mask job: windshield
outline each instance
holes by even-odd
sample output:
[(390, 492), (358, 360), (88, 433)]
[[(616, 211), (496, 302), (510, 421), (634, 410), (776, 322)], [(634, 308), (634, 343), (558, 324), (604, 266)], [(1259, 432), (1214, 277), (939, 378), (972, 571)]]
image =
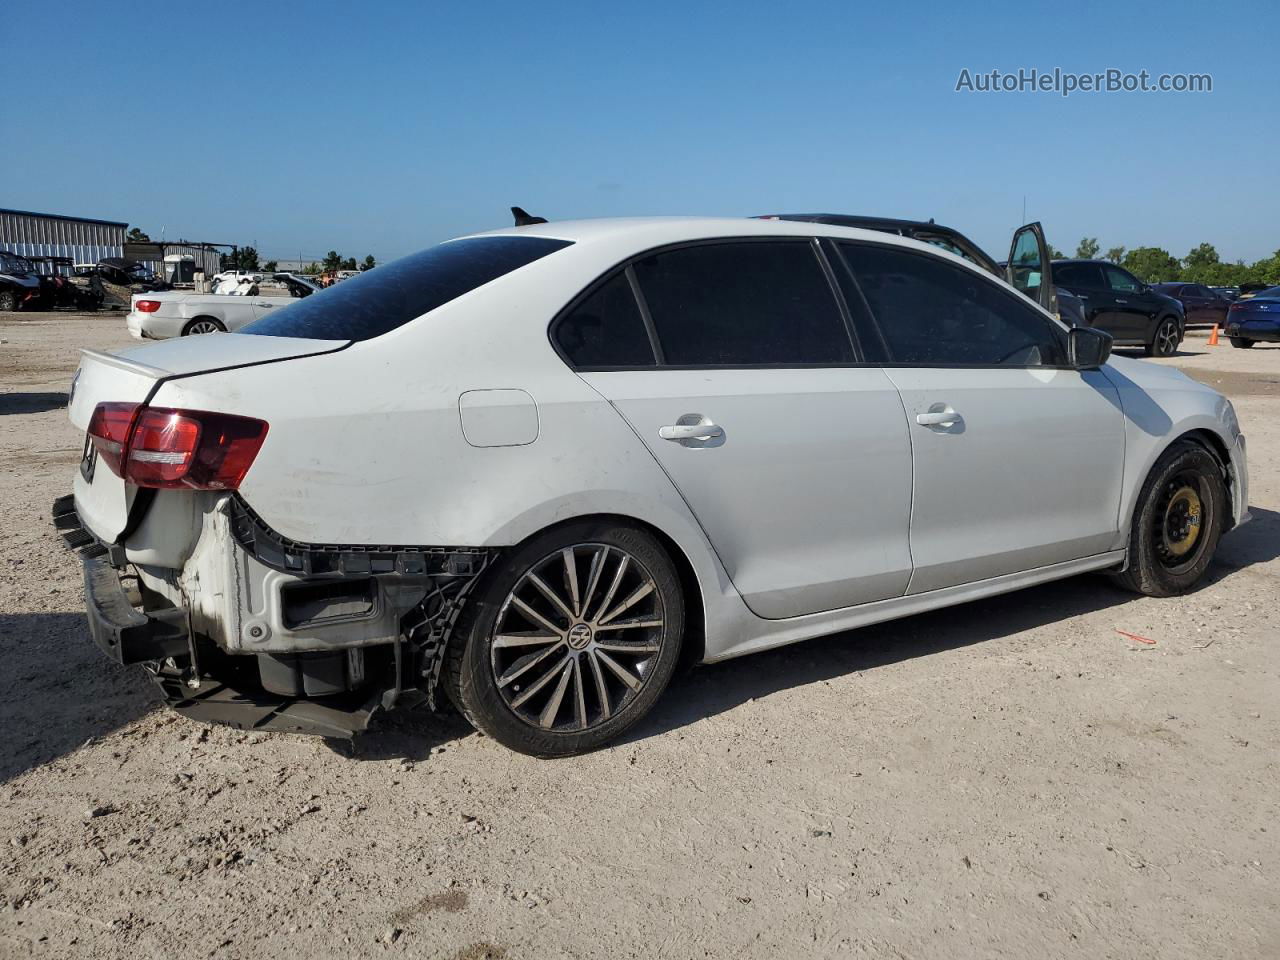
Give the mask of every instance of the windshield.
[(0, 269), (7, 273), (26, 273), (31, 272), (31, 265), (22, 258), (9, 253), (0, 253)]
[(302, 299), (240, 329), (243, 334), (340, 340), (366, 340), (382, 335), (466, 293), (567, 246), (571, 241), (538, 237), (495, 236), (469, 238), (447, 242), (368, 271)]

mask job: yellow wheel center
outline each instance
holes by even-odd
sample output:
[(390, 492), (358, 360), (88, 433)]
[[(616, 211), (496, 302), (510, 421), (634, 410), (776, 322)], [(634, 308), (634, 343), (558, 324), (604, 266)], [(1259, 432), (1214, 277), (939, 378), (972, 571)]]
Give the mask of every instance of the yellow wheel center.
[(1175, 491), (1166, 509), (1165, 522), (1165, 546), (1175, 556), (1182, 556), (1191, 551), (1198, 539), (1201, 528), (1202, 504), (1198, 494), (1192, 487), (1184, 486)]

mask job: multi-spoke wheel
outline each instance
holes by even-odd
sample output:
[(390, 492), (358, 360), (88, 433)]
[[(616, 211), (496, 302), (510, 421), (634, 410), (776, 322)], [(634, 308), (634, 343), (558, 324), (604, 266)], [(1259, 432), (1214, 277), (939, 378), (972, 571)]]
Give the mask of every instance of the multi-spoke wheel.
[(221, 332), (225, 332), (225, 328), (221, 322), (215, 319), (207, 317), (195, 319), (188, 323), (183, 331), (183, 335), (201, 335)]
[(1128, 568), (1116, 577), (1120, 584), (1137, 592), (1152, 596), (1169, 596), (1184, 592), (1196, 583), (1208, 567), (1223, 529), (1227, 502), (1222, 471), (1214, 457), (1203, 447), (1186, 441), (1176, 444), (1160, 458), (1150, 473), (1136, 504), (1130, 540)]
[(524, 544), (481, 584), (458, 626), (447, 672), (452, 695), (464, 713), (477, 727), (513, 749), (543, 757), (582, 752), (609, 741), (641, 717), (662, 692), (677, 662), (683, 627), (683, 600), (672, 561), (653, 537), (638, 528), (582, 523), (560, 528)]

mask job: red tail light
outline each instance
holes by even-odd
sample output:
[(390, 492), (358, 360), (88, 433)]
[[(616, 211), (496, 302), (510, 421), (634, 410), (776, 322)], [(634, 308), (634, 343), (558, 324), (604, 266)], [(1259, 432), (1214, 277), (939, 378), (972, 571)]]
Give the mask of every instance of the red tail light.
[(1248, 306), (1244, 303), (1232, 303), (1229, 308), (1229, 312), (1242, 311), (1248, 309)]
[(211, 412), (142, 407), (132, 404), (104, 403), (95, 409), (88, 431), (100, 458), (113, 472), (137, 486), (156, 488), (185, 488), (205, 490), (237, 490), (265, 440), (269, 424), (257, 419)]
[(102, 403), (96, 407), (91, 417), (87, 432), (100, 460), (115, 474), (122, 475), (122, 464), (124, 449), (139, 405), (130, 403)]
[(161, 302), (153, 300), (148, 300), (144, 299), (135, 301), (134, 305), (136, 310), (147, 313), (154, 313), (160, 308)]

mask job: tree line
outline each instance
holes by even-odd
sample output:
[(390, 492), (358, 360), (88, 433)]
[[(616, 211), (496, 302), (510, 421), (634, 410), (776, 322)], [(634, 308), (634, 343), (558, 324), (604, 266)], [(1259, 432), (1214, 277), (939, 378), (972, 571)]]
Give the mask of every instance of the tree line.
[(366, 271), (372, 269), (376, 266), (376, 259), (371, 255), (367, 255), (362, 262), (358, 263), (355, 257), (344, 257), (334, 250), (330, 250), (322, 261), (310, 263), (302, 272), (309, 275), (316, 275), (324, 273), (332, 273), (342, 270), (355, 270)]
[[(1248, 265), (1241, 259), (1233, 263), (1223, 261), (1211, 243), (1201, 243), (1180, 260), (1162, 247), (1141, 247), (1130, 249), (1120, 246), (1109, 248), (1101, 258), (1121, 266), (1146, 283), (1180, 281), (1215, 286), (1235, 286), (1247, 282), (1260, 282), (1269, 286), (1280, 285), (1280, 249), (1268, 257)], [(1101, 248), (1097, 237), (1084, 237), (1076, 247), (1075, 257), (1079, 259), (1097, 259)], [(1052, 256), (1056, 259), (1066, 258), (1065, 254), (1052, 247)]]

